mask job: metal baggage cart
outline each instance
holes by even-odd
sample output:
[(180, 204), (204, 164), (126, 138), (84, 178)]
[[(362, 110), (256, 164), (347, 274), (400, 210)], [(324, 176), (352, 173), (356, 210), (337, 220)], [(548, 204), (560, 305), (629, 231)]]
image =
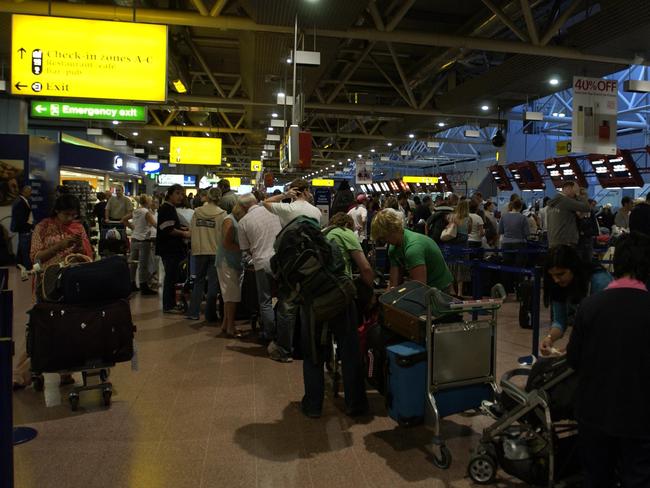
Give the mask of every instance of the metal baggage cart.
[[(440, 434), (440, 421), (444, 417), (473, 409), (479, 409), (483, 400), (492, 400), (497, 390), (496, 379), (496, 323), (497, 311), (502, 305), (504, 293), (502, 285), (495, 285), (492, 291), (492, 299), (462, 301), (433, 288), (427, 292), (426, 341), (428, 363), (427, 368), (427, 409), (426, 416), (427, 424), (431, 425), (434, 431), (433, 445), (439, 450), (440, 455), (433, 454), (433, 465), (446, 470), (451, 464), (452, 456)], [(443, 319), (460, 313), (462, 319), (452, 322)]]

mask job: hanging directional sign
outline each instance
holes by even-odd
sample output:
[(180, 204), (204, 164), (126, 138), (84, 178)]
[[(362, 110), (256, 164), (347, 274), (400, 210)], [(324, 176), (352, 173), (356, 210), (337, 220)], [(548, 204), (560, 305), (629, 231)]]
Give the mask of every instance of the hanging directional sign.
[(31, 101), (31, 118), (40, 118), (74, 119), (93, 120), (111, 120), (131, 122), (147, 122), (147, 108), (143, 106), (111, 105), (68, 102), (38, 101)]
[(252, 160), (251, 163), (251, 172), (257, 172), (262, 171), (263, 168), (262, 163), (261, 161), (257, 160)]
[(167, 26), (126, 22), (87, 20), (67, 18), (12, 15), (12, 30), (11, 92), (15, 95), (123, 100), (165, 101), (167, 85)]

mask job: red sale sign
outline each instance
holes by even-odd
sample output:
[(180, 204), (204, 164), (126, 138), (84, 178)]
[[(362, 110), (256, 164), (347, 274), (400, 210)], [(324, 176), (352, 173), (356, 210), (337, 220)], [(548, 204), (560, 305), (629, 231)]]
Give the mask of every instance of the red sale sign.
[(616, 154), (618, 81), (598, 78), (574, 77), (573, 84), (572, 138), (571, 143), (573, 152), (580, 152), (600, 154)]

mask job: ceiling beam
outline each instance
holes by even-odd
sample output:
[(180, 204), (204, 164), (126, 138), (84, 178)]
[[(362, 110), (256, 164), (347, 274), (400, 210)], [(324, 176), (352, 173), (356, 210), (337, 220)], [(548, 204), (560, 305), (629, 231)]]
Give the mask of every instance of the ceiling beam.
[(200, 126), (170, 125), (165, 126), (149, 125), (143, 125), (145, 126), (130, 124), (124, 124), (125, 127), (133, 127), (143, 131), (165, 131), (172, 132), (170, 131), (185, 132), (198, 132), (220, 134), (245, 134), (262, 133), (262, 131), (255, 131), (251, 129), (243, 128), (232, 128)]
[(210, 17), (218, 17), (224, 9), (226, 7), (228, 0), (216, 0), (215, 3), (211, 9), (209, 13)]
[(584, 0), (574, 0), (566, 9), (556, 20), (550, 28), (547, 31), (540, 41), (540, 46), (546, 46), (550, 41), (559, 31), (580, 4), (582, 4)]
[(491, 0), (482, 0), (484, 4), (490, 10), (500, 19), (503, 24), (507, 26), (518, 38), (524, 42), (528, 42), (529, 40), (528, 36), (516, 25), (504, 11)]
[[(252, 19), (231, 16), (207, 17), (194, 12), (152, 9), (136, 9), (135, 14), (131, 7), (122, 7), (110, 5), (84, 4), (61, 2), (48, 2), (37, 0), (18, 3), (0, 0), (0, 12), (110, 20), (134, 21), (147, 23), (212, 28), (210, 29), (256, 32), (264, 32), (293, 35), (293, 27), (255, 23)], [(345, 39), (355, 39), (378, 42), (391, 42), (427, 46), (451, 47), (476, 50), (520, 54), (626, 65), (635, 64), (633, 58), (592, 55), (571, 47), (555, 46), (539, 46), (520, 42), (419, 31), (404, 31), (380, 32), (375, 29), (353, 28), (348, 30), (334, 30), (328, 29), (318, 30), (318, 36)]]
[(520, 0), (522, 12), (524, 17), (529, 35), (533, 45), (540, 45), (539, 37), (537, 28), (529, 0)]

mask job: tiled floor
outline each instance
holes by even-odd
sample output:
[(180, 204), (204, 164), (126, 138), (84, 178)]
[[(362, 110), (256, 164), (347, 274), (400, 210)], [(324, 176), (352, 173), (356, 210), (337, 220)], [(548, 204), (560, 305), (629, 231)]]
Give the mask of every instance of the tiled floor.
[[(63, 404), (46, 406), (44, 395), (29, 389), (14, 394), (15, 425), (29, 425), (39, 430), (38, 439), (15, 448), (16, 488), (81, 488), (310, 487), (399, 487), (403, 486), (454, 487), (472, 486), (466, 475), (466, 463), (480, 431), (489, 422), (481, 416), (459, 415), (443, 420), (443, 431), (455, 460), (447, 472), (433, 467), (427, 445), (431, 434), (424, 428), (401, 429), (386, 414), (381, 396), (370, 392), (373, 417), (358, 422), (344, 416), (340, 399), (326, 399), (323, 417), (318, 420), (304, 419), (297, 406), (302, 394), (301, 362), (282, 364), (267, 360), (262, 347), (245, 340), (216, 338), (216, 328), (160, 313), (156, 298), (135, 298), (131, 304), (138, 330), (139, 371), (132, 371), (129, 364), (121, 364), (111, 372), (115, 390), (111, 409), (101, 408), (99, 394), (82, 394), (80, 412), (72, 413), (64, 399)], [(506, 305), (499, 318), (498, 374), (516, 366), (516, 358), (529, 352), (530, 333), (517, 328), (514, 304)], [(15, 281), (15, 334), (21, 351), (25, 314), (30, 302), (29, 286)], [(500, 474), (498, 487), (525, 486)], [(48, 395), (48, 403), (56, 403), (56, 395)]]

